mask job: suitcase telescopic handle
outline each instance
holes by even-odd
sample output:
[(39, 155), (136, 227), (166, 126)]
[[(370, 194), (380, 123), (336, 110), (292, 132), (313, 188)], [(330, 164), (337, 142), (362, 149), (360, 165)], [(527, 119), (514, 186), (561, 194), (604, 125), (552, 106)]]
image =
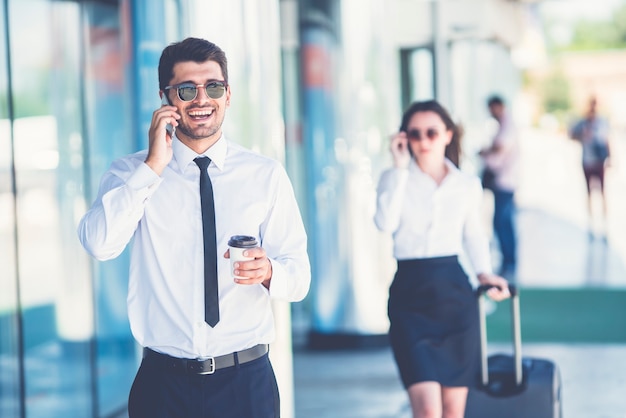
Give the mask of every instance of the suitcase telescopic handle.
[[(522, 384), (523, 377), (522, 370), (521, 335), (520, 313), (519, 296), (517, 287), (513, 284), (509, 284), (509, 289), (511, 296), (511, 315), (512, 321), (513, 341), (515, 372), (515, 379), (518, 386)], [(478, 300), (480, 331), (481, 370), (481, 374), (482, 384), (486, 387), (489, 383), (488, 366), (487, 345), (486, 313), (484, 303), (484, 296), (485, 292), (495, 286), (487, 285), (481, 285), (476, 289)]]

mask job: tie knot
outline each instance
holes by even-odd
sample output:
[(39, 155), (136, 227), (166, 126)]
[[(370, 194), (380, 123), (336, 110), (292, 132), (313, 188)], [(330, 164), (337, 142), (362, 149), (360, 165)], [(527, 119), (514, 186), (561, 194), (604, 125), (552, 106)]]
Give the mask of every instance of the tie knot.
[(203, 157), (198, 157), (194, 159), (194, 161), (199, 167), (202, 171), (206, 171), (211, 161), (211, 159), (205, 156), (201, 156)]

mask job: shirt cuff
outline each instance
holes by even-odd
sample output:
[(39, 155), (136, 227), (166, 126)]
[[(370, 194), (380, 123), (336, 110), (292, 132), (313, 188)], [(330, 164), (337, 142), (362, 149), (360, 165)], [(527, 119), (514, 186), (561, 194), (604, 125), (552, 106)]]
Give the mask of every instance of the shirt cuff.
[(288, 291), (286, 273), (283, 266), (273, 260), (268, 258), (272, 266), (272, 276), (270, 281), (269, 290), (270, 298), (275, 299), (288, 300)]
[(142, 201), (144, 201), (150, 197), (157, 189), (163, 179), (158, 175), (146, 164), (142, 163), (137, 168), (131, 176), (126, 180), (126, 186), (137, 193), (137, 197)]

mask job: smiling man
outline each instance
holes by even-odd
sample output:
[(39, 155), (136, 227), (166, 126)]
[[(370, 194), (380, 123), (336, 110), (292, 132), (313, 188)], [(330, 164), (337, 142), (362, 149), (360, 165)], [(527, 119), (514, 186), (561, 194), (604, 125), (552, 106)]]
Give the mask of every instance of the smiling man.
[[(306, 296), (310, 282), (310, 267), (306, 246), (307, 238), (291, 184), (283, 168), (278, 162), (250, 151), (225, 138), (222, 125), (231, 97), (225, 54), (217, 45), (202, 39), (189, 38), (164, 48), (159, 64), (160, 95), (166, 104), (154, 111), (150, 128), (148, 149), (117, 159), (103, 176), (97, 198), (79, 224), (79, 237), (86, 250), (99, 261), (116, 258), (132, 240), (128, 303), (129, 320), (134, 337), (144, 348), (144, 356), (129, 396), (129, 418), (172, 418), (176, 417), (211, 418), (271, 418), (279, 416), (279, 395), (272, 367), (268, 358), (268, 347), (275, 335), (271, 298), (297, 302)], [(243, 251), (248, 260), (236, 262), (231, 276), (228, 241), (234, 235), (252, 236), (260, 245)]]

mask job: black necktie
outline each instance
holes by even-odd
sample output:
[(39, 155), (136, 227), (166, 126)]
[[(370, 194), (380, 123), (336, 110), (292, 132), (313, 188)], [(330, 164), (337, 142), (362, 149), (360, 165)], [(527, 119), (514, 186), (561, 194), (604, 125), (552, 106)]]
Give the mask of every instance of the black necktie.
[(218, 290), (217, 267), (217, 249), (216, 242), (214, 201), (212, 185), (207, 169), (211, 161), (208, 157), (198, 157), (194, 160), (200, 169), (200, 187), (203, 229), (204, 251), (204, 269), (205, 291), (205, 321), (213, 328), (219, 321)]

